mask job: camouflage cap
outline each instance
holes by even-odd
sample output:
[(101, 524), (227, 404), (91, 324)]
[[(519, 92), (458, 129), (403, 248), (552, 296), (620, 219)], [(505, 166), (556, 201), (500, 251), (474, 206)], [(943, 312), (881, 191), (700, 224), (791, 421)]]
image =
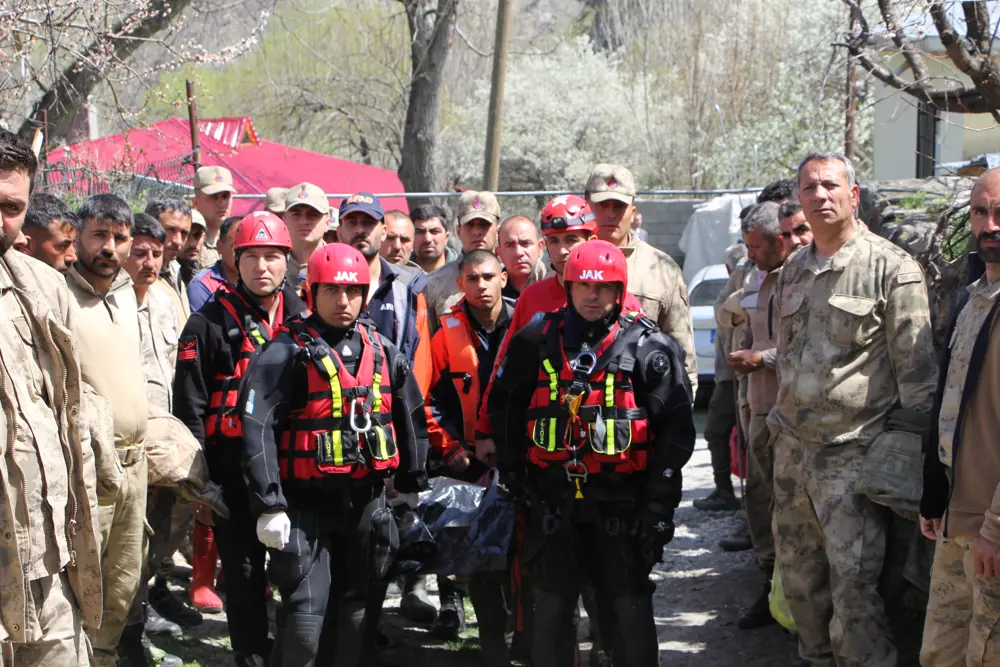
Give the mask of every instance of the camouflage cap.
[(494, 193), (486, 191), (466, 191), (461, 195), (456, 212), (459, 226), (475, 219), (483, 219), (499, 226), (501, 211), (497, 198)]
[(264, 201), (264, 208), (272, 213), (279, 214), (283, 213), (285, 209), (285, 199), (289, 189), (281, 187), (271, 187), (266, 193)]
[(310, 183), (301, 183), (288, 189), (284, 202), (285, 210), (286, 211), (297, 205), (307, 205), (325, 215), (328, 215), (330, 211), (330, 205), (327, 196), (324, 191), (317, 186)]
[(621, 166), (601, 163), (595, 166), (586, 184), (585, 194), (590, 201), (596, 203), (611, 199), (621, 201), (627, 204), (631, 204), (636, 194), (636, 187), (634, 177), (629, 170)]
[(205, 219), (202, 213), (196, 209), (192, 208), (191, 211), (191, 219), (192, 225), (197, 225), (207, 229), (207, 224)]
[(232, 173), (226, 168), (218, 166), (204, 166), (197, 169), (194, 183), (195, 191), (202, 194), (211, 195), (226, 191), (231, 192), (235, 192), (233, 181)]

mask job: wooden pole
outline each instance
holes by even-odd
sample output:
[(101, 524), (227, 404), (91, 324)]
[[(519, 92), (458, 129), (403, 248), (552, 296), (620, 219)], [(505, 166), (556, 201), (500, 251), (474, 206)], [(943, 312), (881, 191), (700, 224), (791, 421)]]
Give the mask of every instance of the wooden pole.
[(195, 171), (201, 166), (200, 159), (200, 138), (199, 123), (193, 82), (190, 80), (186, 80), (186, 89), (188, 104), (192, 152), (192, 164)]
[(497, 19), (494, 49), (491, 90), (488, 116), (483, 188), (489, 191), (496, 191), (499, 186), (499, 177), (504, 94), (511, 23), (515, 10), (515, 0), (498, 0)]

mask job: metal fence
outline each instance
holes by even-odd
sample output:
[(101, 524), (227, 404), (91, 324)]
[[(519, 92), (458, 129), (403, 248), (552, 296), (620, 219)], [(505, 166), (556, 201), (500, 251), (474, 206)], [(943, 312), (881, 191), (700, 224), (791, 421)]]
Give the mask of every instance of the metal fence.
[(84, 164), (68, 164), (62, 163), (48, 164), (39, 171), (37, 186), (40, 190), (55, 195), (72, 204), (94, 194), (115, 194), (126, 200), (135, 208), (141, 209), (152, 199), (170, 197), (186, 197), (193, 194), (191, 160), (190, 154), (170, 160), (144, 166), (137, 170), (124, 166), (111, 169), (100, 169)]

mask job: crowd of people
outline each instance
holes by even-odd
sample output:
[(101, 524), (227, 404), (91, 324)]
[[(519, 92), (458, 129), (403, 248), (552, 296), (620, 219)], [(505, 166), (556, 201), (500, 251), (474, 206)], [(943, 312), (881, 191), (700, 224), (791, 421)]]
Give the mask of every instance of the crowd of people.
[[(199, 167), (192, 199), (153, 200), (140, 214), (114, 194), (92, 195), (74, 211), (53, 195), (34, 191), (37, 158), (17, 137), (0, 129), (0, 403), (4, 434), (0, 614), (4, 665), (149, 665), (151, 635), (180, 635), (210, 612), (226, 614), (233, 658), (238, 666), (377, 665), (380, 613), (385, 598), (396, 505), (408, 503), (436, 476), (482, 485), (493, 468), (518, 507), (509, 571), (438, 577), (438, 606), (428, 597), (425, 575), (402, 576), (402, 612), (447, 640), (464, 629), (466, 594), (477, 612), (481, 664), (571, 667), (579, 662), (576, 626), (581, 598), (591, 622), (591, 664), (652, 667), (659, 659), (651, 574), (672, 537), (685, 466), (696, 444), (693, 403), (698, 381), (686, 285), (674, 260), (639, 237), (633, 175), (623, 166), (596, 165), (583, 194), (558, 196), (543, 207), (538, 220), (504, 215), (492, 192), (463, 192), (452, 217), (436, 204), (385, 212), (377, 196), (363, 191), (343, 199), (335, 215), (323, 190), (310, 182), (269, 190), (261, 211), (231, 218), (233, 178), (223, 166)], [(724, 540), (723, 548), (753, 548), (763, 574), (762, 594), (738, 621), (745, 630), (773, 623), (767, 597), (777, 570), (798, 635), (802, 665), (888, 667), (899, 659), (879, 587), (893, 522), (918, 516), (921, 533), (936, 542), (921, 658), (924, 665), (998, 665), (995, 625), (1000, 618), (1000, 457), (987, 445), (1000, 426), (992, 379), (1000, 375), (992, 332), (1000, 267), (1000, 171), (986, 172), (971, 193), (973, 242), (987, 269), (955, 305), (939, 373), (923, 271), (914, 259), (856, 219), (860, 194), (850, 160), (836, 153), (806, 156), (793, 178), (770, 186), (741, 215), (742, 243), (725, 251), (731, 278), (717, 301), (716, 375), (706, 432), (717, 488), (696, 508), (745, 511), (745, 532)], [(188, 499), (174, 487), (149, 484), (147, 461), (154, 421), (165, 417), (196, 441), (223, 504)], [(730, 440), (735, 431), (746, 445), (746, 487), (740, 499), (732, 486)], [(192, 573), (186, 601), (168, 587), (176, 551), (186, 552)], [(269, 632), (268, 603), (275, 588), (280, 596), (276, 635)]]

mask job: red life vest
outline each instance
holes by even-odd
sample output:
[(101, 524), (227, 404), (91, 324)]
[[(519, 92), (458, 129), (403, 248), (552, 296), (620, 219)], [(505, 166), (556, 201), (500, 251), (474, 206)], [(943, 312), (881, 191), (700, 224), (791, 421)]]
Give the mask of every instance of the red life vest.
[(539, 380), (528, 409), (528, 435), (533, 444), (528, 453), (528, 462), (541, 468), (557, 465), (565, 467), (570, 477), (586, 479), (587, 475), (605, 472), (630, 473), (645, 470), (647, 466), (647, 450), (652, 437), (648, 427), (646, 410), (637, 404), (632, 377), (635, 364), (635, 350), (641, 336), (653, 328), (652, 324), (635, 312), (619, 318), (597, 349), (583, 352), (571, 362), (563, 350), (560, 330), (562, 322), (561, 311), (546, 315), (545, 338), (540, 354)]
[[(271, 337), (271, 328), (267, 322), (259, 321), (251, 312), (250, 307), (239, 294), (232, 292), (219, 295), (217, 300), (224, 310), (224, 329), (234, 347), (238, 347), (238, 355), (234, 360), (234, 369), (231, 375), (219, 373), (215, 376), (209, 400), (209, 412), (205, 422), (206, 439), (218, 434), (230, 438), (240, 438), (243, 434), (242, 423), (236, 405), (241, 380), (246, 372), (250, 360), (255, 351), (261, 348)], [(279, 302), (278, 314), (282, 312), (283, 302)], [(279, 292), (279, 300), (284, 298)]]
[(445, 340), (448, 356), (449, 375), (459, 397), (463, 414), (464, 435), (466, 443), (471, 445), (475, 440), (475, 424), (479, 410), (480, 390), (478, 352), (479, 343), (464, 311), (462, 301), (447, 315), (440, 318), (440, 330)]
[(306, 405), (289, 413), (289, 423), (279, 442), (279, 476), (283, 483), (307, 488), (364, 479), (372, 475), (385, 477), (400, 466), (391, 411), (392, 401), (388, 363), (377, 333), (364, 324), (357, 324), (362, 343), (362, 353), (353, 377), (346, 369), (339, 355), (326, 344), (316, 330), (302, 322), (288, 328), (297, 343), (310, 353), (306, 367), (308, 395)]

